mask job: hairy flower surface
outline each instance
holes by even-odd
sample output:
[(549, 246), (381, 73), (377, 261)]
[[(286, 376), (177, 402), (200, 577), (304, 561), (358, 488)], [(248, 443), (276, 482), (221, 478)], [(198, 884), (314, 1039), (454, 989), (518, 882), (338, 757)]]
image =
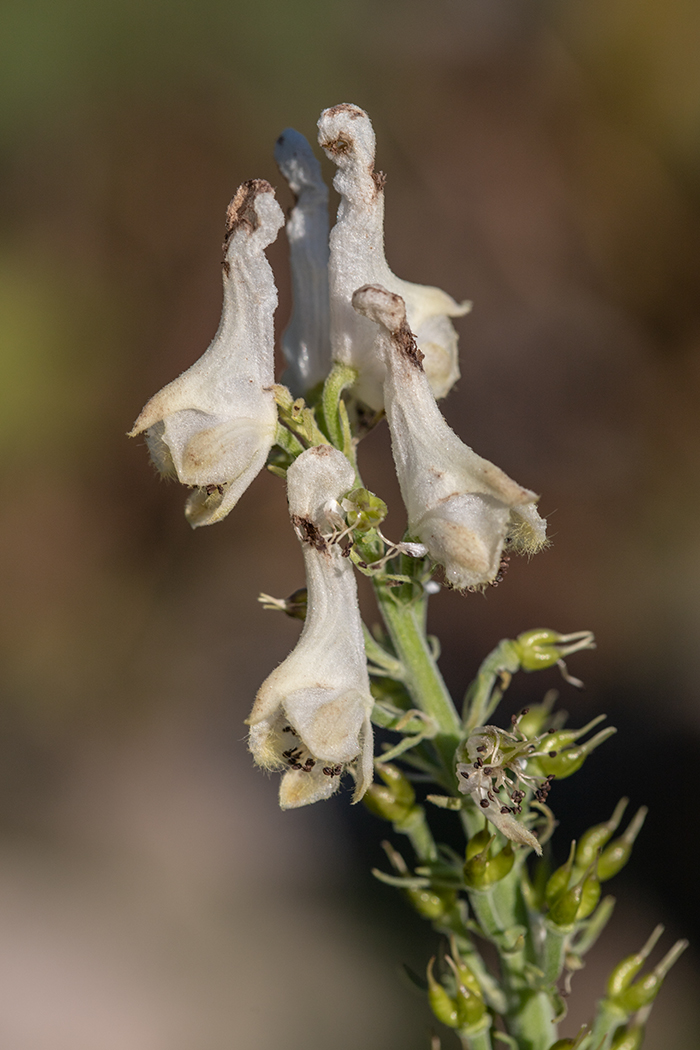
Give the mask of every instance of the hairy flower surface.
[(289, 127), (278, 138), (275, 148), (275, 160), (295, 196), (295, 203), (289, 215), (286, 231), (289, 246), (294, 308), (291, 320), (282, 338), (282, 349), (289, 365), (282, 379), (295, 397), (302, 396), (326, 378), (331, 366), (328, 273), (329, 247), (328, 189), (322, 177), (320, 165), (305, 137)]
[(255, 179), (240, 186), (227, 211), (223, 266), (224, 299), (221, 320), (213, 342), (199, 360), (149, 401), (134, 424), (130, 437), (144, 432), (153, 461), (160, 472), (194, 488), (186, 504), (186, 516), (193, 527), (215, 523), (228, 513), (263, 466), (275, 438), (277, 414), (272, 388), (274, 381), (274, 349), (273, 314), (278, 302), (274, 278), (263, 250), (274, 241), (285, 219), (269, 183)]
[(319, 121), (319, 143), (338, 169), (333, 185), (341, 196), (336, 224), (330, 234), (331, 343), (334, 359), (358, 369), (360, 374), (355, 389), (359, 398), (375, 409), (383, 408), (383, 365), (374, 352), (374, 330), (352, 310), (352, 293), (363, 284), (378, 283), (403, 297), (409, 321), (425, 359), (425, 371), (435, 397), (444, 397), (459, 377), (457, 354), (457, 334), (449, 318), (461, 316), (469, 311), (471, 303), (459, 304), (441, 289), (403, 281), (393, 274), (386, 261), (384, 249), (384, 176), (374, 171), (375, 137), (369, 116), (355, 105), (341, 104), (324, 111)]
[(444, 567), (447, 580), (458, 589), (477, 589), (494, 581), (499, 573), (504, 547), (532, 553), (544, 545), (546, 525), (535, 509), (536, 494), (516, 483), (496, 466), (478, 455), (455, 435), (439, 411), (423, 368), (421, 352), (407, 323), (405, 306), (400, 296), (372, 284), (355, 291), (352, 301), (356, 311), (375, 323), (375, 351), (385, 365), (384, 400), (398, 479), (408, 516), (408, 532), (426, 546), (431, 557)]
[(294, 650), (260, 687), (250, 718), (249, 746), (257, 763), (269, 769), (286, 769), (280, 787), (281, 808), (297, 807), (327, 798), (336, 790), (343, 770), (351, 764), (357, 782), (353, 801), (359, 801), (372, 781), (373, 741), (370, 717), (372, 705), (354, 573), (339, 544), (330, 541), (334, 523), (327, 513), (354, 486), (355, 472), (341, 452), (324, 444), (305, 451), (290, 467), (287, 475), (290, 516), (302, 545), (307, 581), (307, 611), (303, 631)]

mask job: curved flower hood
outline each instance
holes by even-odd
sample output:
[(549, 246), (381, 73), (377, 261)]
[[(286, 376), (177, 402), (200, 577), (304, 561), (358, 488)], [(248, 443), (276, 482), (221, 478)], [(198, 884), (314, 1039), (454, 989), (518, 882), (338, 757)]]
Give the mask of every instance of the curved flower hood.
[(324, 111), (319, 121), (319, 143), (338, 169), (333, 185), (341, 196), (336, 224), (330, 234), (331, 343), (334, 359), (357, 368), (360, 373), (355, 389), (359, 397), (375, 410), (383, 407), (383, 366), (374, 353), (375, 330), (353, 311), (351, 303), (353, 291), (367, 283), (380, 284), (404, 298), (409, 323), (424, 357), (424, 368), (435, 397), (444, 397), (459, 377), (457, 354), (457, 334), (449, 318), (465, 315), (472, 306), (469, 302), (458, 303), (441, 289), (403, 281), (393, 274), (386, 261), (384, 249), (384, 175), (374, 171), (375, 135), (369, 118), (364, 111), (353, 105), (341, 104)]
[(257, 763), (269, 769), (286, 769), (280, 787), (281, 808), (299, 807), (328, 797), (336, 790), (343, 770), (351, 763), (357, 781), (353, 801), (360, 800), (373, 778), (373, 741), (370, 717), (372, 705), (354, 573), (350, 562), (342, 556), (341, 547), (325, 538), (332, 533), (331, 508), (354, 486), (355, 472), (346, 458), (336, 449), (323, 445), (306, 450), (290, 467), (287, 475), (290, 516), (302, 546), (308, 589), (307, 612), (303, 630), (295, 649), (261, 686), (250, 717), (249, 746)]
[(385, 366), (384, 399), (397, 475), (407, 512), (409, 532), (426, 546), (431, 557), (445, 568), (446, 579), (457, 589), (478, 589), (494, 581), (498, 574), (505, 545), (520, 552), (534, 552), (545, 544), (546, 523), (535, 510), (536, 494), (516, 483), (496, 466), (478, 455), (457, 437), (439, 411), (422, 365), (422, 356), (406, 320), (406, 309), (401, 297), (379, 286), (364, 286), (353, 294), (353, 306), (363, 317), (375, 323), (376, 352)]
[(328, 271), (329, 247), (328, 189), (322, 177), (320, 165), (305, 137), (291, 128), (286, 128), (278, 138), (275, 148), (275, 161), (295, 196), (295, 203), (288, 217), (286, 232), (289, 245), (294, 307), (291, 320), (282, 338), (282, 347), (288, 368), (282, 379), (295, 397), (302, 396), (325, 379), (331, 368)]
[(159, 471), (195, 489), (186, 503), (186, 516), (193, 527), (214, 523), (227, 515), (264, 465), (276, 435), (277, 413), (271, 386), (274, 382), (274, 347), (273, 314), (278, 302), (274, 279), (263, 249), (273, 242), (285, 220), (269, 183), (255, 179), (240, 186), (227, 211), (223, 266), (224, 299), (220, 324), (212, 343), (198, 361), (146, 403), (129, 436), (144, 432), (152, 459)]

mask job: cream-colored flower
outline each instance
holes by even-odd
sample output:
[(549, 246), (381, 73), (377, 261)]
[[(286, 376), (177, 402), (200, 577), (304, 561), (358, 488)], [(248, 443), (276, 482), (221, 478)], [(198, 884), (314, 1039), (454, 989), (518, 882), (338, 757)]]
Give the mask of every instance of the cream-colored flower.
[(444, 397), (459, 377), (457, 354), (457, 334), (449, 318), (462, 316), (472, 307), (469, 302), (458, 303), (440, 289), (403, 281), (393, 274), (386, 261), (384, 249), (384, 175), (374, 171), (375, 135), (368, 115), (356, 106), (342, 103), (324, 111), (319, 121), (319, 143), (338, 169), (333, 185), (341, 196), (336, 224), (330, 234), (330, 261), (331, 345), (334, 359), (357, 368), (360, 374), (355, 389), (359, 398), (375, 409), (383, 408), (383, 366), (374, 353), (374, 330), (351, 309), (352, 293), (366, 283), (379, 284), (400, 295), (405, 301), (409, 324), (424, 356), (424, 368), (435, 397)]
[(352, 301), (356, 310), (375, 325), (375, 351), (385, 365), (384, 398), (398, 480), (407, 512), (409, 533), (426, 546), (431, 557), (444, 567), (447, 580), (458, 589), (478, 589), (495, 580), (500, 569), (504, 546), (522, 552), (534, 552), (545, 543), (546, 524), (535, 508), (536, 494), (512, 481), (504, 472), (466, 446), (449, 427), (438, 408), (422, 366), (422, 356), (406, 320), (406, 312), (402, 297), (378, 286), (366, 286), (355, 291)]
[(275, 149), (275, 160), (295, 196), (295, 203), (288, 217), (286, 233), (290, 249), (290, 262), (294, 308), (291, 320), (282, 338), (282, 349), (289, 366), (282, 379), (295, 397), (302, 396), (325, 379), (331, 367), (328, 272), (329, 246), (328, 189), (322, 177), (319, 163), (305, 137), (290, 127), (278, 137)]
[(215, 523), (229, 512), (264, 465), (276, 434), (277, 414), (272, 388), (274, 381), (274, 347), (273, 314), (278, 302), (274, 279), (263, 249), (273, 242), (285, 220), (270, 185), (261, 179), (242, 184), (227, 211), (223, 267), (224, 300), (221, 321), (213, 342), (199, 360), (149, 401), (134, 424), (130, 437), (144, 432), (152, 459), (160, 472), (194, 488), (186, 503), (186, 516), (193, 527)]
[(302, 545), (308, 590), (307, 613), (302, 633), (294, 650), (261, 686), (248, 722), (250, 726), (249, 745), (257, 764), (269, 769), (285, 769), (280, 788), (281, 808), (299, 807), (329, 797), (337, 789), (342, 772), (350, 764), (356, 779), (354, 801), (360, 800), (373, 778), (373, 739), (370, 718), (372, 705), (354, 573), (339, 544), (328, 541), (333, 533), (333, 508), (355, 483), (354, 470), (341, 452), (322, 444), (308, 449), (290, 466), (287, 475), (290, 516)]

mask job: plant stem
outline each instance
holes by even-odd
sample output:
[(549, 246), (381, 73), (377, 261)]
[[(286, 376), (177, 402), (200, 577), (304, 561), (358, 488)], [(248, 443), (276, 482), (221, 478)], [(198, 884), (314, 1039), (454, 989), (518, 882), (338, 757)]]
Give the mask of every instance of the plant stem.
[(425, 634), (424, 600), (412, 598), (402, 600), (402, 595), (393, 593), (386, 587), (377, 584), (375, 591), (379, 607), (397, 656), (405, 668), (404, 684), (416, 706), (433, 718), (438, 727), (438, 733), (433, 741), (448, 777), (448, 785), (455, 787), (454, 756), (461, 735), (461, 724), (449, 693), (433, 656)]

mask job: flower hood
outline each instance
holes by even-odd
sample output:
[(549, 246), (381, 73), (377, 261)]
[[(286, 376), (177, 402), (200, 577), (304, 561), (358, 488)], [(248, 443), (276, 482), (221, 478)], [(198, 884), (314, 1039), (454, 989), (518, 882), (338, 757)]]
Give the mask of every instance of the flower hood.
[(220, 324), (212, 343), (200, 359), (146, 403), (129, 436), (144, 432), (152, 459), (161, 473), (175, 477), (195, 490), (187, 500), (186, 515), (192, 527), (214, 523), (229, 512), (264, 465), (276, 434), (277, 412), (271, 387), (274, 382), (274, 349), (273, 314), (278, 302), (274, 279), (263, 249), (273, 242), (285, 219), (270, 184), (262, 180), (253, 180), (240, 187), (227, 212), (223, 267), (224, 300)]
[(280, 787), (281, 808), (294, 808), (329, 797), (336, 789), (344, 769), (351, 764), (357, 781), (353, 800), (358, 802), (371, 782), (373, 771), (373, 742), (370, 718), (373, 702), (370, 692), (360, 615), (353, 569), (338, 544), (332, 542), (331, 508), (354, 486), (355, 472), (343, 454), (330, 446), (320, 445), (305, 451), (290, 467), (287, 475), (289, 508), (292, 521), (302, 546), (308, 588), (307, 611), (303, 630), (295, 649), (261, 686), (248, 722), (250, 726), (249, 745), (257, 763), (269, 769), (286, 769)]

